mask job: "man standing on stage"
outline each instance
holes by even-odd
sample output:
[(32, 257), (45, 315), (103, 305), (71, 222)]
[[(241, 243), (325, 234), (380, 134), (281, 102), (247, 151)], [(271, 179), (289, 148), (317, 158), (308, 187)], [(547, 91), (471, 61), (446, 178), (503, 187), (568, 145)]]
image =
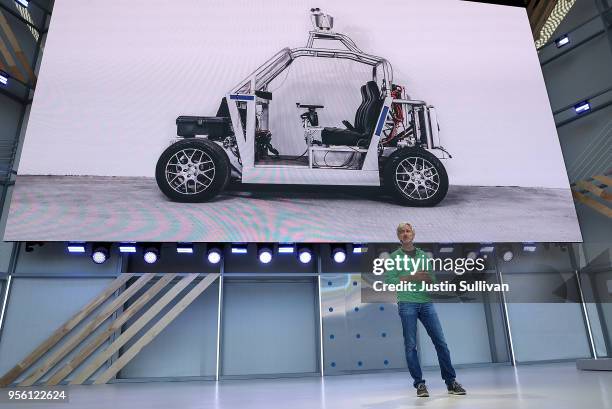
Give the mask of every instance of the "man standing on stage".
[(397, 291), (399, 315), (402, 323), (407, 365), (410, 373), (413, 378), (418, 397), (428, 397), (429, 394), (423, 378), (416, 347), (417, 341), (417, 320), (421, 321), (433, 343), (435, 347), (442, 376), (447, 386), (448, 393), (454, 395), (465, 395), (467, 391), (455, 380), (456, 374), (452, 365), (450, 355), (438, 317), (430, 297), (426, 291), (420, 290), (422, 282), (436, 283), (434, 273), (427, 268), (427, 256), (424, 251), (414, 246), (415, 231), (410, 223), (400, 223), (397, 228), (397, 235), (402, 246), (390, 255), (392, 259), (407, 256), (415, 260), (422, 259), (423, 269), (415, 272), (411, 271), (412, 266), (417, 263), (408, 263), (407, 268), (400, 271), (396, 269), (388, 270), (385, 274), (385, 283), (390, 284), (398, 284), (403, 281), (416, 283), (415, 290), (411, 291)]

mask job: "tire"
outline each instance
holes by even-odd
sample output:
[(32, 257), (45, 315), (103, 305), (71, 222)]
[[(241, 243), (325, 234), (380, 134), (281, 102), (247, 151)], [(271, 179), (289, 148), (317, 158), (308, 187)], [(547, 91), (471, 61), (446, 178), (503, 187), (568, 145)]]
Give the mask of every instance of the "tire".
[(389, 192), (400, 204), (418, 207), (425, 207), (434, 206), (441, 202), (447, 194), (449, 182), (447, 173), (441, 161), (428, 151), (418, 148), (401, 148), (394, 152), (385, 163), (383, 171), (383, 184)]
[(229, 180), (230, 172), (230, 162), (225, 151), (216, 143), (203, 138), (190, 138), (174, 143), (163, 152), (157, 162), (155, 175), (158, 186), (163, 193), (173, 201), (189, 203), (208, 201), (221, 192)]

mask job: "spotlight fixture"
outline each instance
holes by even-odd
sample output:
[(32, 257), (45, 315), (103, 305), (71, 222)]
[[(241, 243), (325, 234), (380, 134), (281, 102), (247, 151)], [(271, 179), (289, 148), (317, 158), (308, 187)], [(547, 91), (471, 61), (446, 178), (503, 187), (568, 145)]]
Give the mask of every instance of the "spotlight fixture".
[(298, 250), (298, 258), (301, 263), (306, 264), (311, 262), (312, 260), (312, 251), (307, 247), (303, 247)]
[(570, 41), (568, 36), (566, 35), (563, 36), (555, 40), (556, 47), (559, 48), (560, 48), (568, 44), (569, 44)]
[(451, 253), (454, 251), (454, 247), (451, 245), (445, 244), (440, 246), (439, 251), (441, 253)]
[(502, 255), (502, 259), (506, 262), (511, 261), (514, 257), (514, 253), (511, 251), (513, 250), (505, 250)]
[(270, 263), (272, 260), (272, 251), (269, 247), (265, 246), (263, 246), (258, 249), (258, 258), (261, 263), (266, 264)]
[(193, 249), (193, 245), (190, 243), (177, 243), (176, 251), (180, 254), (193, 254), (194, 250)]
[(535, 252), (537, 248), (535, 243), (523, 243), (523, 251), (526, 252)]
[(346, 249), (342, 246), (337, 246), (333, 248), (332, 249), (332, 256), (333, 260), (337, 263), (342, 263), (346, 261)]
[(281, 254), (290, 254), (294, 252), (295, 251), (295, 247), (294, 244), (288, 243), (283, 243), (278, 245), (278, 253)]
[(231, 248), (231, 253), (234, 254), (247, 254), (247, 245), (245, 244), (233, 244)]
[(95, 244), (92, 251), (91, 257), (94, 263), (98, 264), (102, 264), (103, 263), (108, 259), (109, 255), (109, 245)]
[(29, 5), (29, 1), (27, 0), (16, 0), (16, 2), (22, 5), (22, 6), (27, 8)]
[(155, 246), (150, 246), (146, 248), (145, 247), (143, 254), (143, 258), (146, 263), (151, 264), (152, 264), (158, 261), (160, 254), (159, 248)]
[(466, 257), (468, 259), (475, 260), (477, 258), (478, 254), (476, 251), (472, 250), (467, 252)]
[(213, 248), (208, 249), (207, 255), (207, 259), (209, 263), (213, 264), (217, 264), (221, 261), (222, 255), (220, 250), (216, 247), (211, 247)]
[(390, 253), (386, 250), (379, 253), (378, 258), (383, 259), (389, 259), (390, 257)]
[(33, 252), (35, 247), (40, 246), (38, 247), (42, 247), (45, 244), (42, 242), (33, 242), (29, 241), (25, 243), (25, 252)]
[(6, 73), (2, 71), (0, 71), (0, 84), (5, 85), (9, 84), (8, 83), (9, 75)]
[(85, 243), (69, 243), (67, 247), (68, 252), (71, 253), (85, 253), (86, 249), (85, 248)]
[(136, 253), (136, 245), (133, 243), (122, 243), (120, 244), (119, 245), (119, 252), (122, 253)]
[(576, 114), (581, 114), (585, 113), (591, 109), (590, 105), (588, 101), (584, 101), (578, 104), (574, 107)]
[(481, 245), (480, 252), (483, 253), (491, 253), (494, 251), (495, 247), (490, 243), (484, 243)]
[(353, 251), (352, 249), (353, 254), (358, 254), (365, 253), (367, 250), (367, 248), (360, 244), (353, 244)]

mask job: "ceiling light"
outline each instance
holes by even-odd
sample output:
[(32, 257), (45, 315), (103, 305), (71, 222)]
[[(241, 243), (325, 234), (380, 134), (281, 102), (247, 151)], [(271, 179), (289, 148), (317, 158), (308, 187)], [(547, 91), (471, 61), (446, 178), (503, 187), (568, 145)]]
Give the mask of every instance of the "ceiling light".
[(575, 112), (578, 114), (582, 114), (590, 110), (591, 109), (590, 105), (588, 101), (583, 101), (575, 106)]
[(566, 35), (555, 40), (555, 45), (556, 43), (557, 48), (560, 48), (568, 44), (569, 44), (570, 41), (568, 36)]
[(294, 247), (296, 247), (292, 244), (288, 244), (286, 243), (284, 244), (279, 244), (278, 249), (278, 253), (283, 254), (290, 254), (294, 252)]
[(160, 253), (158, 248), (154, 246), (150, 246), (144, 250), (143, 257), (145, 262), (149, 264), (152, 264), (158, 261)]
[(119, 245), (119, 252), (122, 253), (136, 253), (136, 245), (134, 244), (124, 243)]
[(298, 252), (298, 257), (300, 262), (304, 264), (310, 263), (312, 259), (312, 251), (308, 248), (301, 248)]
[(261, 263), (266, 264), (270, 263), (272, 260), (272, 250), (268, 247), (261, 247), (258, 251), (258, 258)]
[(216, 264), (220, 262), (222, 257), (221, 252), (218, 248), (214, 247), (208, 250), (207, 257), (208, 262), (212, 264)]
[(67, 247), (68, 252), (71, 253), (85, 253), (85, 244), (83, 243), (70, 243)]
[(193, 254), (193, 245), (189, 243), (178, 243), (176, 249), (177, 253), (182, 254)]
[(346, 251), (344, 247), (339, 246), (332, 249), (332, 256), (333, 260), (337, 263), (341, 263), (345, 262), (346, 258)]
[(231, 248), (231, 253), (234, 254), (247, 254), (247, 246), (244, 244), (233, 244)]
[(109, 255), (109, 250), (108, 246), (100, 245), (94, 247), (91, 257), (95, 264), (101, 264), (103, 263), (108, 259)]

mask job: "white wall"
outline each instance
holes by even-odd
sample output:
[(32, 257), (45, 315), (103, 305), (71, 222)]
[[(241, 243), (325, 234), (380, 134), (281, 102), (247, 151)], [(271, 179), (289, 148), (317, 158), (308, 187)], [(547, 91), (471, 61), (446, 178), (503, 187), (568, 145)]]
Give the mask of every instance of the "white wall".
[[(453, 340), (453, 342), (448, 342), (451, 353), (452, 363), (457, 364), (489, 363), (493, 362), (491, 354), (490, 341), (488, 336), (485, 312), (482, 303), (437, 303), (435, 307), (444, 330), (446, 341)], [(435, 348), (423, 325), (421, 323), (418, 327), (418, 336), (421, 365), (426, 366), (439, 366)], [(469, 336), (469, 341), (465, 338)]]
[(221, 375), (232, 376), (301, 373), (313, 373), (317, 371), (317, 345), (315, 307), (315, 287), (310, 278), (292, 281), (288, 280), (269, 281), (265, 280), (226, 280), (223, 284), (223, 293), (221, 367)]
[[(232, 2), (187, 0), (163, 1), (57, 0), (55, 7), (19, 170), (20, 174), (76, 174), (130, 176), (153, 176), (156, 159), (175, 133), (175, 118), (179, 115), (214, 115), (222, 96), (245, 76), (283, 46), (297, 47), (305, 45), (312, 2), (303, 0), (254, 2), (238, 0)], [(447, 165), (452, 184), (567, 187), (567, 178), (533, 41), (524, 9), (452, 0), (386, 0), (378, 2), (335, 0), (326, 2), (324, 10), (336, 18), (335, 29), (352, 37), (364, 51), (386, 57), (394, 66), (395, 82), (406, 85), (412, 97), (425, 100), (438, 107), (443, 145), (455, 156)], [(301, 153), (305, 147), (294, 102), (318, 102), (327, 105), (320, 116), (323, 125), (339, 125), (342, 119), (352, 120), (360, 99), (358, 87), (367, 80), (368, 69), (341, 64), (331, 69), (326, 63), (319, 67), (298, 60), (274, 96), (272, 121), (273, 141), (285, 154)]]
[[(202, 376), (215, 376), (216, 368), (218, 301), (218, 281), (216, 281), (199, 296), (157, 336), (120, 371), (119, 378), (159, 377)], [(147, 311), (143, 310), (127, 322), (126, 326), (130, 326)], [(171, 303), (160, 313), (160, 317), (167, 313), (178, 301)], [(127, 350), (140, 338), (134, 338), (127, 343), (123, 350)], [(141, 330), (147, 331), (158, 321), (154, 320)], [(162, 292), (150, 302), (156, 302), (166, 293)], [(184, 291), (190, 291), (196, 284), (192, 284)], [(139, 296), (151, 286), (147, 286), (137, 295)]]
[[(0, 374), (4, 374), (27, 356), (57, 329), (78, 312), (109, 285), (113, 278), (57, 278), (53, 279), (41, 278), (13, 277), (10, 295), (6, 311), (6, 319), (0, 344)], [(18, 382), (30, 375), (52, 354), (56, 352), (61, 343), (52, 348), (18, 378)], [(68, 354), (51, 370), (40, 379), (46, 380), (80, 351), (76, 348)], [(107, 328), (109, 321), (107, 320), (89, 336), (94, 337)], [(84, 321), (69, 333), (71, 336), (81, 330), (90, 321)], [(94, 359), (92, 355), (84, 361), (82, 369)], [(111, 297), (103, 306), (113, 301)], [(71, 379), (76, 372), (66, 378)], [(93, 375), (99, 374), (101, 369)]]
[(576, 303), (563, 304), (529, 303), (509, 303), (508, 311), (513, 340), (514, 353), (517, 361), (521, 362), (581, 358), (586, 358), (590, 357), (589, 346), (580, 305)]

